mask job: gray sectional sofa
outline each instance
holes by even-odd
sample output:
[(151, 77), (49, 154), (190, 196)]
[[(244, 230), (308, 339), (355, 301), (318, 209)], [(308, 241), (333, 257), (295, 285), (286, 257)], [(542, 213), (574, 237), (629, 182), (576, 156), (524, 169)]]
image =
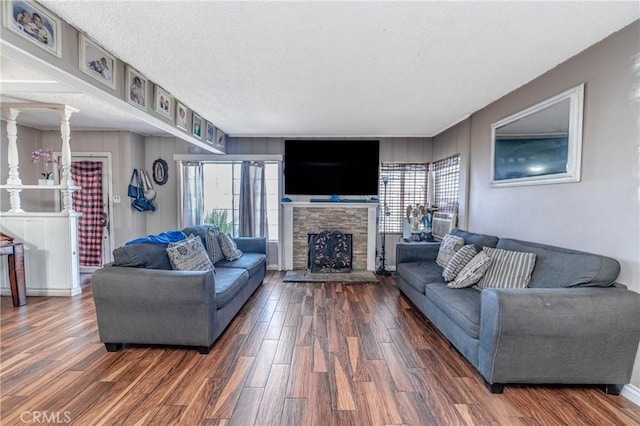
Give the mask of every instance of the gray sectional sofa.
[[(92, 289), (96, 310), (99, 334), (108, 351), (117, 351), (125, 344), (150, 344), (192, 346), (204, 354), (208, 353), (215, 342), (249, 298), (263, 281), (266, 274), (266, 257), (267, 243), (265, 238), (242, 237), (233, 239), (244, 255), (235, 261), (222, 260), (214, 264), (216, 271), (173, 271), (166, 253), (166, 244), (151, 244), (143, 243), (122, 247), (113, 252), (117, 263), (107, 265), (94, 273), (92, 277)], [(185, 235), (193, 234), (200, 237), (205, 246), (206, 226), (184, 228)]]
[(426, 317), (479, 372), (493, 393), (502, 393), (505, 384), (580, 384), (601, 385), (606, 393), (618, 394), (624, 384), (629, 383), (640, 337), (640, 295), (615, 282), (620, 270), (619, 262), (609, 257), (530, 242), (472, 233), (456, 229), (451, 234), (464, 238), (464, 244), (474, 244), (479, 252), (484, 246), (536, 254), (535, 264), (528, 287), (521, 289), (504, 289), (448, 288), (442, 277), (443, 268), (435, 263), (440, 244), (398, 243), (396, 251), (398, 287)]

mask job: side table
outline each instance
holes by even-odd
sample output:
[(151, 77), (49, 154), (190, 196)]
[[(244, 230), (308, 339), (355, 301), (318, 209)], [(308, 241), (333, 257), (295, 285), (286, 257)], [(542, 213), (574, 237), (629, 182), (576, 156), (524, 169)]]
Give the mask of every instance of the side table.
[(27, 304), (25, 279), (24, 268), (24, 248), (22, 242), (14, 242), (6, 244), (0, 245), (0, 256), (8, 255), (9, 277), (13, 306), (15, 307), (22, 306)]

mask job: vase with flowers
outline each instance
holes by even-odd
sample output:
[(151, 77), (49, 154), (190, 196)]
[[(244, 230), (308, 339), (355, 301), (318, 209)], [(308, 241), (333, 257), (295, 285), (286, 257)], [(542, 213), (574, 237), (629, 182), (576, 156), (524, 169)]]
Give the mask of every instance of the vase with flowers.
[(41, 166), (41, 175), (43, 178), (38, 180), (39, 185), (54, 185), (53, 173), (56, 168), (60, 169), (62, 165), (61, 161), (55, 157), (52, 148), (41, 148), (32, 152), (31, 163), (39, 163)]

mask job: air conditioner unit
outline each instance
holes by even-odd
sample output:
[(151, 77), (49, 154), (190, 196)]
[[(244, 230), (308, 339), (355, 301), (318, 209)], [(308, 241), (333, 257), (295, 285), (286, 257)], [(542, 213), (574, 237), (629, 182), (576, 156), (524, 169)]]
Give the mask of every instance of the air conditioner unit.
[(432, 225), (432, 234), (435, 239), (440, 240), (449, 232), (456, 227), (457, 223), (457, 215), (454, 213), (450, 213), (436, 212), (433, 214)]

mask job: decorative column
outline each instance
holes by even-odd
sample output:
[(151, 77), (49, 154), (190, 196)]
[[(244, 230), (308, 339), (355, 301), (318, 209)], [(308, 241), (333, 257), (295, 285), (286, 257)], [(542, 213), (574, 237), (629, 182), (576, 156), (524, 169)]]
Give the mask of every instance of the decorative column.
[(66, 106), (59, 111), (60, 117), (60, 127), (62, 143), (61, 151), (62, 161), (62, 174), (60, 183), (61, 187), (63, 206), (63, 212), (74, 212), (72, 204), (72, 194), (74, 190), (74, 183), (72, 179), (71, 170), (70, 132), (70, 128), (69, 121), (71, 114), (76, 111)]
[(16, 186), (16, 188), (7, 188), (10, 195), (10, 213), (20, 213), (24, 212), (21, 207), (20, 193), (21, 189), (17, 187), (23, 185), (19, 175), (19, 159), (17, 147), (17, 125), (16, 120), (20, 111), (17, 109), (9, 107), (4, 109), (7, 120), (8, 152), (8, 171), (7, 186)]

